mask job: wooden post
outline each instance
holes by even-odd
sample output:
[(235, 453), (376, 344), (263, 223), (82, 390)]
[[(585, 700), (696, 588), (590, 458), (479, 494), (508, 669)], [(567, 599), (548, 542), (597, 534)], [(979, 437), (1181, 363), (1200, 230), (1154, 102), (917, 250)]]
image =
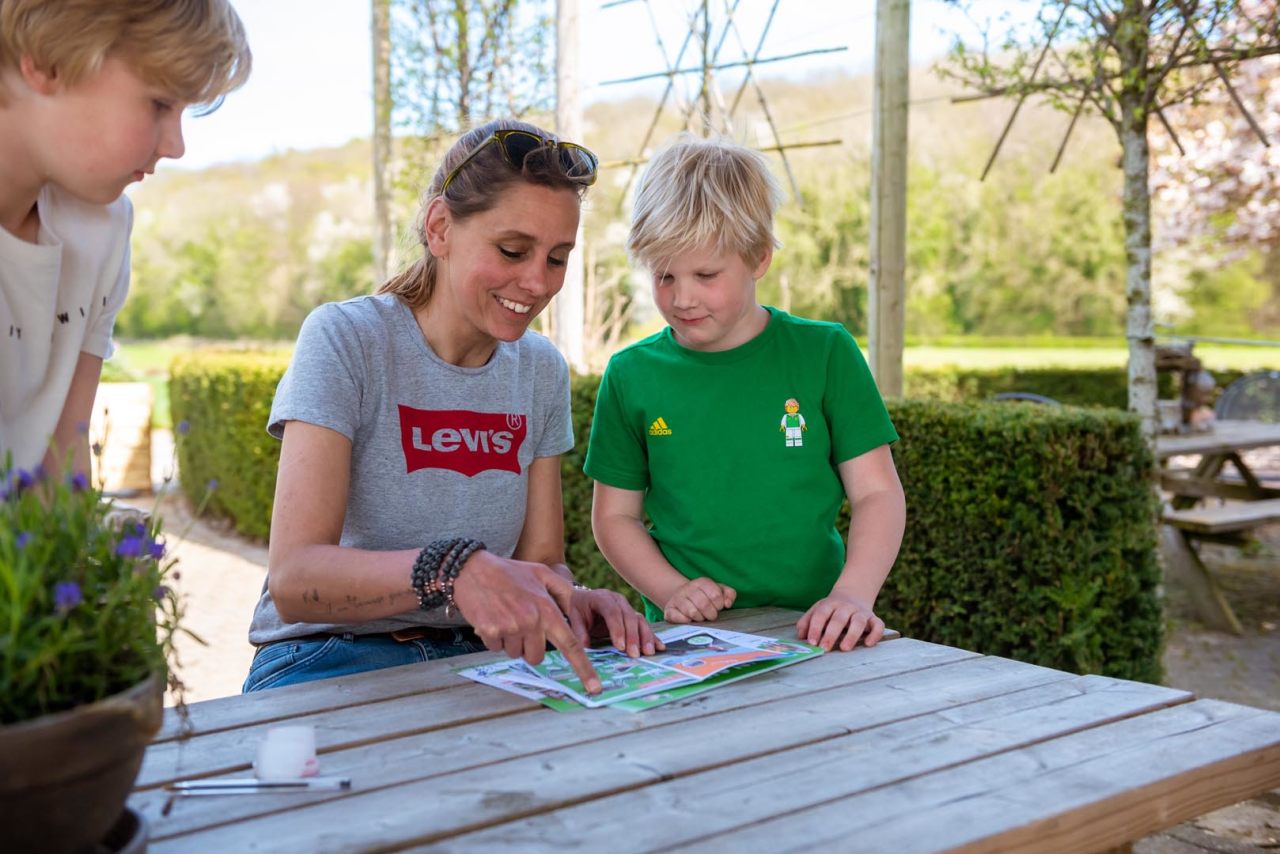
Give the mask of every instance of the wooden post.
[(869, 363), (882, 395), (896, 397), (903, 395), (903, 349), (905, 318), (904, 288), (908, 134), (910, 0), (877, 0), (874, 80), (869, 299)]
[[(578, 68), (579, 48), (579, 0), (556, 0), (557, 27), (556, 74), (556, 132), (561, 139), (582, 144), (583, 115), (581, 106)], [(566, 271), (563, 288), (553, 302), (554, 321), (553, 326), (554, 341), (572, 369), (581, 372), (586, 368), (584, 340), (584, 232), (580, 221), (576, 237), (576, 247)]]
[(390, 90), (390, 0), (372, 0), (372, 60), (374, 125), (373, 132), (373, 183), (375, 212), (374, 231), (374, 287), (378, 286), (389, 277), (392, 260), (392, 233), (390, 211), (391, 122), (392, 102)]

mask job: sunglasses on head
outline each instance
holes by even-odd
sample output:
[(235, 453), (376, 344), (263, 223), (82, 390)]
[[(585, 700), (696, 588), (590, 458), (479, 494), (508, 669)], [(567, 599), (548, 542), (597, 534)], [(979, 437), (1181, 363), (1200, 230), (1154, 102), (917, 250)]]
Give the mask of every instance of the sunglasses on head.
[(521, 169), (530, 155), (540, 151), (551, 151), (556, 155), (561, 172), (571, 182), (587, 186), (594, 184), (597, 178), (598, 158), (589, 150), (574, 143), (556, 141), (531, 132), (515, 129), (495, 131), (478, 144), (445, 178), (440, 191), (443, 196), (450, 184), (466, 165), (488, 146), (496, 143), (505, 161), (514, 168)]

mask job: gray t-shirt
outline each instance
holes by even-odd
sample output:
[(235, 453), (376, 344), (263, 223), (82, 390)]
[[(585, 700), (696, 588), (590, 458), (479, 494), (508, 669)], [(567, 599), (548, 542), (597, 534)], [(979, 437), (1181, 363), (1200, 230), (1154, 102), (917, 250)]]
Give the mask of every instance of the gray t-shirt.
[[(489, 551), (508, 558), (514, 551), (525, 520), (529, 466), (534, 458), (559, 455), (573, 448), (568, 368), (563, 357), (545, 337), (530, 331), (514, 342), (500, 342), (488, 364), (473, 369), (448, 364), (431, 350), (408, 306), (390, 294), (360, 297), (319, 307), (304, 321), (290, 365), (277, 388), (267, 430), (279, 439), (287, 421), (296, 420), (335, 430), (352, 441), (350, 484), (340, 545), (367, 550), (417, 549), (436, 539), (463, 536), (482, 540)], [(362, 624), (283, 623), (265, 585), (248, 634), (254, 645), (320, 632), (382, 633), (414, 625), (449, 625), (441, 610), (424, 613), (415, 607), (396, 617)]]

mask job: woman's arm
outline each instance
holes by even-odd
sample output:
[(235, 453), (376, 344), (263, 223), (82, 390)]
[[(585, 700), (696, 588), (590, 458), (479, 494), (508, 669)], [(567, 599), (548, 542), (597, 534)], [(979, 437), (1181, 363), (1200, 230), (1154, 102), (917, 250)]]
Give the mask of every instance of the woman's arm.
[(545, 564), (571, 582), (575, 579), (565, 561), (562, 487), (559, 456), (536, 457), (529, 468), (525, 521), (512, 558)]
[(285, 426), (278, 471), (269, 546), (269, 589), (277, 611), (285, 622), (363, 623), (398, 614), (415, 608), (418, 600), (409, 580), (418, 550), (372, 551), (339, 546), (346, 508), (350, 479), (351, 441), (337, 431), (300, 421), (288, 421)]

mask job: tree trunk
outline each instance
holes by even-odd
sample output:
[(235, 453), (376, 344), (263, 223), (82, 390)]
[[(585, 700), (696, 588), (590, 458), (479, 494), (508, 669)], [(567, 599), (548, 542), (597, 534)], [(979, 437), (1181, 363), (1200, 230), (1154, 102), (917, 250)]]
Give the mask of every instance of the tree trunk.
[(469, 23), (469, 10), (465, 0), (456, 0), (454, 14), (456, 23), (457, 41), (455, 48), (457, 52), (458, 100), (456, 107), (460, 130), (465, 131), (471, 129), (471, 98), (472, 74)]
[(1151, 305), (1151, 247), (1150, 202), (1148, 178), (1149, 152), (1145, 121), (1124, 108), (1122, 137), (1124, 182), (1124, 221), (1126, 256), (1127, 333), (1129, 354), (1129, 409), (1141, 415), (1143, 435), (1153, 448), (1157, 432), (1157, 392), (1154, 339)]
[(904, 389), (903, 357), (905, 322), (905, 292), (907, 176), (909, 80), (910, 0), (878, 0), (876, 15), (870, 233), (870, 274), (868, 286), (868, 351), (870, 367), (882, 396), (901, 397)]
[(375, 215), (374, 224), (374, 283), (378, 286), (389, 277), (391, 264), (392, 232), (390, 206), (391, 118), (392, 106), (390, 87), (390, 0), (372, 0), (372, 26), (373, 106), (374, 116), (372, 166)]
[(1142, 0), (1125, 0), (1122, 20), (1117, 27), (1117, 45), (1126, 79), (1119, 94), (1123, 177), (1123, 216), (1126, 256), (1127, 335), (1129, 354), (1129, 408), (1140, 416), (1143, 436), (1153, 449), (1158, 429), (1154, 336), (1151, 307), (1151, 243), (1147, 93), (1149, 33)]
[[(581, 143), (583, 127), (578, 59), (580, 30), (578, 0), (556, 0), (557, 27), (556, 56), (556, 132), (561, 139)], [(587, 370), (584, 329), (587, 316), (585, 312), (584, 227), (580, 219), (576, 235), (577, 251), (570, 256), (563, 287), (553, 301), (555, 342), (573, 369), (580, 372)]]

